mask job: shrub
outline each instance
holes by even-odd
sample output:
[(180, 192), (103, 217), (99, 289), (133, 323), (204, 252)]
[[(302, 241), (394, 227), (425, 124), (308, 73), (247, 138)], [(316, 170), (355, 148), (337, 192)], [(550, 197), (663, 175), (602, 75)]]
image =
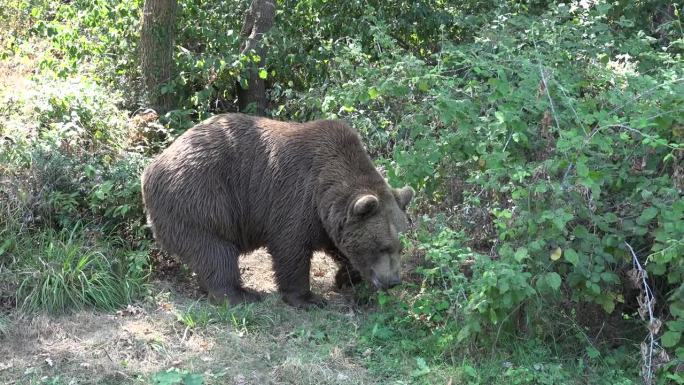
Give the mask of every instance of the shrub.
[[(647, 268), (652, 287), (669, 305), (654, 309), (665, 323), (661, 342), (671, 354), (684, 358), (681, 345), (682, 246), (684, 226), (681, 164), (684, 142), (680, 127), (684, 89), (678, 45), (661, 48), (655, 41), (631, 28), (616, 28), (610, 5), (575, 8), (555, 3), (539, 9), (540, 18), (501, 7), (472, 42), (455, 46), (444, 40), (441, 51), (431, 57), (437, 65), (398, 49), (386, 35), (376, 33), (377, 56), (357, 48), (364, 45), (352, 39), (331, 64), (330, 86), (288, 102), (350, 120), (363, 132), (372, 154), (384, 156), (390, 182), (397, 184), (407, 182), (423, 192), (423, 207), (446, 212), (446, 228), (434, 227), (419, 241), (425, 246), (428, 268), (420, 271), (425, 284), (420, 295), (406, 303), (406, 318), (422, 320), (445, 319), (466, 323), (452, 329), (463, 343), (496, 335), (501, 328), (536, 333), (542, 338), (563, 338), (567, 333), (554, 327), (558, 318), (532, 316), (569, 306), (579, 311), (589, 303), (599, 305), (606, 314), (624, 314), (609, 320), (628, 324), (638, 317), (637, 288), (632, 289), (628, 276), (634, 273), (628, 244), (636, 250), (636, 256)], [(457, 267), (472, 258), (472, 276), (465, 289)], [(425, 322), (430, 336), (442, 333), (444, 323)], [(577, 312), (579, 323), (588, 327), (593, 320)], [(453, 309), (461, 309), (456, 317), (449, 316)]]
[(0, 245), (0, 286), (5, 294), (14, 292), (19, 304), (26, 310), (42, 310), (61, 312), (88, 306), (111, 310), (142, 295), (149, 267), (146, 247), (149, 243), (146, 236), (140, 196), (139, 176), (148, 158), (132, 145), (137, 139), (137, 127), (128, 123), (125, 114), (109, 102), (117, 101), (117, 95), (87, 81), (63, 81), (53, 79), (35, 83), (35, 92), (28, 92), (10, 97), (3, 95), (11, 106), (3, 117), (2, 146), (0, 150), (0, 207), (3, 213), (0, 223), (0, 232), (3, 236)]
[[(10, 140), (1, 148), (0, 159), (6, 160), (6, 172), (20, 188), (11, 194), (16, 200), (21, 198), (32, 219), (40, 225), (54, 225), (71, 228), (78, 222), (97, 222), (109, 229), (138, 228), (143, 225), (142, 204), (139, 198), (140, 192), (139, 176), (146, 162), (146, 157), (133, 146), (136, 134), (135, 127), (128, 123), (125, 114), (109, 103), (116, 100), (116, 94), (107, 93), (103, 88), (87, 82), (53, 81), (38, 85), (37, 93), (25, 95), (18, 103), (23, 104), (22, 109), (28, 110), (37, 123), (33, 130), (7, 128), (7, 136)], [(16, 117), (8, 116), (10, 121)], [(22, 196), (17, 195), (20, 189)]]

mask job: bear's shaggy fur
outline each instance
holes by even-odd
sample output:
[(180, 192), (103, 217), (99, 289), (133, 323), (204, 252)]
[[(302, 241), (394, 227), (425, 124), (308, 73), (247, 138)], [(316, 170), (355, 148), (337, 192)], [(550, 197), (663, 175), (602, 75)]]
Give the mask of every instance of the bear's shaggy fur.
[(233, 303), (258, 299), (258, 295), (242, 288), (238, 264), (238, 255), (266, 246), (272, 257), (276, 280), (281, 294), (287, 303), (296, 306), (322, 303), (310, 290), (309, 271), (313, 250), (323, 250), (333, 255), (342, 265), (336, 278), (338, 285), (364, 277), (380, 289), (392, 286), (400, 282), (399, 255), (402, 248), (397, 234), (407, 226), (405, 209), (414, 194), (411, 188), (392, 189), (378, 172), (364, 150), (358, 134), (345, 123), (338, 121), (317, 121), (306, 123), (282, 122), (239, 114), (216, 115), (190, 129), (179, 137), (148, 166), (142, 176), (143, 198), (149, 221), (157, 241), (165, 250), (180, 257), (197, 274), (200, 284), (214, 301), (228, 300)]

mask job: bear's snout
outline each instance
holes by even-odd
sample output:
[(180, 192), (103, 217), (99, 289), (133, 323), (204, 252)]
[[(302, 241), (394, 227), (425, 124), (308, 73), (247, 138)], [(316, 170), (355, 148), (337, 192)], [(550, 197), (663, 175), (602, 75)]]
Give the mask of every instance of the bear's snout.
[(380, 290), (386, 290), (401, 284), (401, 278), (399, 273), (394, 273), (390, 275), (383, 276), (378, 274), (373, 270), (371, 281), (376, 288)]
[(394, 275), (396, 276), (391, 277), (389, 281), (387, 283), (387, 287), (388, 289), (399, 285), (401, 282), (402, 281), (400, 276), (399, 275), (399, 274)]
[(395, 254), (386, 253), (388, 254), (382, 254), (370, 269), (371, 275), (371, 282), (378, 290), (386, 290), (400, 284), (401, 282), (401, 272), (399, 260), (399, 256)]

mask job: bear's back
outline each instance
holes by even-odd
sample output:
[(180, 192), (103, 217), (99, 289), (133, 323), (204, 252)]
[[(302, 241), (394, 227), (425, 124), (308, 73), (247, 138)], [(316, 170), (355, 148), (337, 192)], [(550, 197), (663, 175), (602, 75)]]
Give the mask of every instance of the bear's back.
[[(305, 229), (320, 228), (315, 206), (320, 173), (334, 174), (331, 182), (364, 172), (353, 169), (364, 165), (364, 160), (357, 157), (366, 157), (357, 134), (342, 122), (320, 121), (301, 124), (252, 117), (240, 114), (226, 114), (215, 116), (188, 130), (151, 163), (143, 175), (143, 194), (149, 218), (158, 239), (164, 245), (165, 229), (180, 226), (190, 226), (214, 233), (233, 242), (242, 252), (265, 245), (278, 236), (284, 226), (301, 226)], [(320, 238), (315, 233), (310, 236)]]

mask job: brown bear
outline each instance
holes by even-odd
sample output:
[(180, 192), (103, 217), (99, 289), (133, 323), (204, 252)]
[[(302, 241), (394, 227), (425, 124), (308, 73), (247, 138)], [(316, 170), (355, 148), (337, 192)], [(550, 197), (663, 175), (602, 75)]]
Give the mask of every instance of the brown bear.
[(304, 123), (283, 122), (240, 114), (222, 114), (204, 121), (182, 134), (147, 167), (142, 176), (143, 198), (149, 222), (157, 241), (163, 249), (180, 257), (196, 274), (200, 284), (213, 302), (229, 300), (232, 304), (259, 299), (259, 295), (242, 288), (238, 260), (239, 255), (265, 246), (271, 255), (278, 287), (284, 301), (294, 306), (305, 306), (324, 302), (310, 292), (310, 262), (314, 251), (323, 250), (335, 257), (341, 266), (336, 277), (337, 285), (365, 278), (381, 290), (400, 283), (400, 259), (401, 245), (398, 234), (407, 228), (406, 208), (414, 193), (410, 187), (392, 189), (376, 169), (364, 149), (358, 133), (341, 121), (323, 120)]

